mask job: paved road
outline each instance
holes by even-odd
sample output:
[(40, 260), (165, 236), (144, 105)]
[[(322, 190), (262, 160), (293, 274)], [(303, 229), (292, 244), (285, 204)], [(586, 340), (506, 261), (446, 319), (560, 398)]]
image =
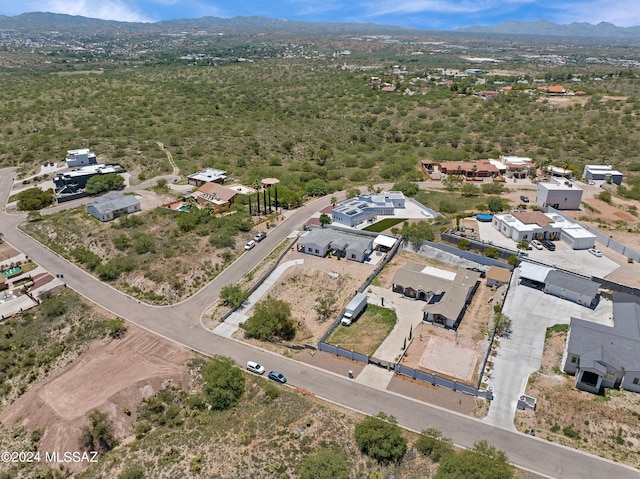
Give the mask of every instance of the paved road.
[[(372, 388), (323, 370), (270, 353), (239, 342), (212, 334), (201, 326), (199, 316), (217, 297), (222, 286), (237, 281), (274, 247), (286, 238), (291, 231), (297, 228), (315, 211), (329, 204), (329, 200), (324, 198), (307, 204), (288, 218), (254, 249), (244, 254), (232, 265), (193, 297), (174, 306), (156, 307), (141, 303), (102, 283), (20, 232), (15, 227), (25, 216), (0, 213), (0, 222), (5, 239), (49, 271), (55, 273), (63, 272), (69, 286), (94, 302), (122, 317), (179, 344), (208, 355), (223, 354), (243, 365), (248, 359), (257, 360), (268, 368), (283, 371), (292, 384), (307, 390), (322, 398), (367, 414), (374, 414), (381, 411), (394, 415), (401, 426), (417, 431), (430, 427), (438, 428), (458, 445), (469, 447), (475, 442), (483, 439), (506, 452), (514, 464), (553, 478), (597, 478), (638, 479), (639, 474), (637, 470), (532, 437), (493, 426), (472, 418), (426, 404), (385, 391)], [(0, 202), (4, 205), (14, 173), (1, 170), (0, 175)]]

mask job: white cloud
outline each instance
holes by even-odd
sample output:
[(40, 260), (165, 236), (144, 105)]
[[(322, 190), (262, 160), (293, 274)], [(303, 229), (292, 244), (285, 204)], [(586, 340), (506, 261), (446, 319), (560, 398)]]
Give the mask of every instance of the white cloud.
[(515, 7), (535, 3), (535, 0), (463, 0), (459, 1), (455, 0), (398, 0), (394, 2), (384, 0), (364, 1), (361, 5), (367, 9), (367, 16), (379, 16), (391, 14), (412, 14), (421, 13), (454, 14), (466, 14), (485, 13), (490, 14), (493, 9), (504, 12), (507, 9), (511, 10)]
[(147, 22), (151, 20), (147, 16), (131, 7), (124, 0), (28, 0), (21, 5), (21, 11), (35, 11), (57, 13), (81, 16), (106, 20), (111, 20), (131, 22)]
[(336, 0), (290, 0), (290, 3), (293, 5), (297, 15), (310, 15), (327, 12), (328, 11), (338, 11), (344, 8), (344, 2)]
[(555, 5), (551, 7), (555, 12), (549, 19), (559, 23), (565, 24), (575, 22), (586, 22), (594, 24), (602, 22), (608, 22), (622, 27), (636, 26), (640, 25), (640, 3), (636, 0), (590, 0), (586, 1), (576, 1)]

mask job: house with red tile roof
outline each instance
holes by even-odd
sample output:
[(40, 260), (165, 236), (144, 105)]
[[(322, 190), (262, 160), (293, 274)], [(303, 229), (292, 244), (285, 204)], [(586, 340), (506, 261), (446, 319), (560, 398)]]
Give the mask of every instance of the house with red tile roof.
[(562, 85), (551, 85), (553, 86), (549, 86), (547, 90), (550, 95), (565, 95), (566, 91)]

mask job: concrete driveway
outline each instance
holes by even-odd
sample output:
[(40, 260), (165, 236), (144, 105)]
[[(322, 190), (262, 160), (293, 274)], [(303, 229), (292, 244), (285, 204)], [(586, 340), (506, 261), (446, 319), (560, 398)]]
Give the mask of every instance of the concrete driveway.
[(594, 310), (544, 293), (543, 291), (519, 284), (519, 268), (515, 269), (502, 311), (512, 320), (512, 332), (508, 338), (501, 338), (497, 356), (493, 358), (494, 368), (490, 373), (491, 377), (485, 382), (493, 389), (494, 397), (484, 421), (507, 429), (514, 429), (513, 423), (519, 397), (524, 391), (529, 375), (540, 368), (544, 346), (546, 328), (558, 324), (568, 324), (571, 316), (605, 324), (612, 324), (612, 303), (602, 299)]

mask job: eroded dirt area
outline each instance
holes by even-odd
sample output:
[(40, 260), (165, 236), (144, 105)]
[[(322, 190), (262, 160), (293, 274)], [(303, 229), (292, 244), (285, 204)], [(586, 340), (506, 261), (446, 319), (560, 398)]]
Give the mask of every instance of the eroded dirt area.
[[(165, 385), (171, 383), (186, 387), (189, 381), (186, 363), (193, 354), (186, 349), (129, 324), (128, 331), (123, 339), (108, 339), (96, 342), (69, 367), (35, 386), (2, 411), (0, 420), (9, 431), (21, 427), (30, 431), (41, 429), (43, 434), (38, 446), (39, 451), (80, 451), (79, 440), (82, 427), (88, 424), (87, 415), (97, 409), (107, 413), (114, 435), (118, 438), (125, 438), (130, 435), (136, 416), (136, 409), (141, 400), (154, 394)], [(87, 463), (68, 464), (73, 471), (85, 467)]]

